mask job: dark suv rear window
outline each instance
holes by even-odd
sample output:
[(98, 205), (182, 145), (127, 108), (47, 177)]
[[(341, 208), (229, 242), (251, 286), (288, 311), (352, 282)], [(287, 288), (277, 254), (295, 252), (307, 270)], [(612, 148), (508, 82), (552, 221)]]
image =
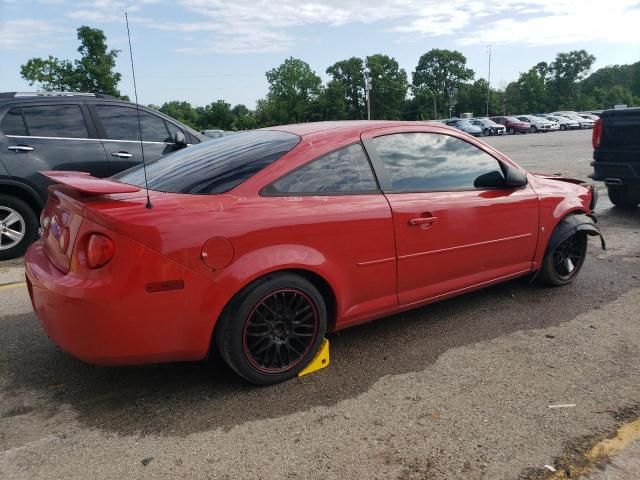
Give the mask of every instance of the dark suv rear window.
[[(291, 150), (299, 143), (300, 137), (291, 133), (262, 130), (241, 133), (223, 137), (192, 146), (160, 158), (152, 163), (147, 164), (148, 187), (152, 190), (174, 193), (197, 194), (214, 194), (223, 193), (235, 187), (278, 159)], [(144, 173), (142, 164), (113, 177), (124, 183), (144, 187)]]

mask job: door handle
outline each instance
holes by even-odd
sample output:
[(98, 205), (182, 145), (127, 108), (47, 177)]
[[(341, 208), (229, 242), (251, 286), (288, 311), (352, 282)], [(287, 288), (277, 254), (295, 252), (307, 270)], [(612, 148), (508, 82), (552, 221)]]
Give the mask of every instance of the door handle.
[(8, 146), (8, 149), (12, 151), (19, 152), (29, 152), (34, 150), (34, 148), (29, 146), (23, 145), (10, 145), (12, 146)]
[(433, 216), (429, 216), (431, 217), (421, 217), (410, 219), (408, 223), (409, 223), (410, 226), (420, 226), (424, 228), (431, 226), (438, 218)]
[(111, 155), (115, 157), (122, 158), (131, 158), (133, 155), (127, 152), (124, 152), (120, 151), (118, 152), (112, 152)]

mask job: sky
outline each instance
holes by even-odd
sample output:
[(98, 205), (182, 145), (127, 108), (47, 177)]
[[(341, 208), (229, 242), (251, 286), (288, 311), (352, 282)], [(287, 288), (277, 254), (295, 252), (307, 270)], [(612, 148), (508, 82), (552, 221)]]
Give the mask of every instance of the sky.
[(491, 45), (491, 85), (501, 88), (540, 61), (552, 62), (558, 52), (585, 49), (597, 57), (593, 70), (609, 65), (640, 61), (640, 0), (538, 0), (531, 2), (516, 0), (279, 0), (0, 0), (0, 91), (34, 91), (19, 75), (20, 66), (32, 57), (77, 58), (76, 29), (82, 25), (103, 29), (109, 47), (121, 50), (116, 68), (122, 75), (120, 91), (133, 99), (133, 87), (124, 18), (125, 10), (129, 15), (139, 99), (144, 104), (159, 104), (172, 100), (184, 100), (202, 106), (222, 98), (233, 105), (242, 103), (251, 108), (268, 90), (265, 72), (291, 56), (304, 60), (326, 81), (326, 68), (338, 60), (381, 53), (394, 57), (409, 76), (423, 53), (435, 47), (462, 51), (477, 78), (487, 78), (489, 62), (487, 45)]

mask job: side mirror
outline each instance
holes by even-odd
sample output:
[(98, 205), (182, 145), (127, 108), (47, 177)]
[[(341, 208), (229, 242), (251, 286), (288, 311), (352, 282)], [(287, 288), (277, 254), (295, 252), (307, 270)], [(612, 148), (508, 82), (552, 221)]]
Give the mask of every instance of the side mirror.
[(180, 147), (185, 147), (187, 144), (185, 136), (181, 131), (177, 131), (174, 135), (174, 144)]
[(506, 186), (516, 188), (520, 188), (526, 186), (528, 182), (527, 178), (525, 173), (519, 169), (505, 165), (506, 174), (505, 175), (505, 182)]
[(479, 176), (475, 179), (474, 184), (474, 188), (504, 188), (506, 185), (505, 178), (500, 171), (492, 171)]

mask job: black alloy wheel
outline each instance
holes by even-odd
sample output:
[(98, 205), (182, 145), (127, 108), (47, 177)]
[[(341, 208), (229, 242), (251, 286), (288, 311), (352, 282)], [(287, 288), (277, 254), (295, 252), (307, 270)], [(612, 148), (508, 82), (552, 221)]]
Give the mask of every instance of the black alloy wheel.
[(587, 253), (587, 235), (583, 232), (578, 232), (557, 245), (554, 249), (545, 256), (539, 278), (544, 283), (555, 286), (562, 286), (571, 283), (583, 266)]
[(296, 366), (306, 355), (313, 345), (318, 332), (319, 319), (316, 306), (309, 296), (300, 290), (292, 289), (284, 289), (269, 294), (258, 303), (249, 314), (245, 324), (243, 342), (243, 350), (249, 362), (259, 371), (271, 374), (283, 372)]

